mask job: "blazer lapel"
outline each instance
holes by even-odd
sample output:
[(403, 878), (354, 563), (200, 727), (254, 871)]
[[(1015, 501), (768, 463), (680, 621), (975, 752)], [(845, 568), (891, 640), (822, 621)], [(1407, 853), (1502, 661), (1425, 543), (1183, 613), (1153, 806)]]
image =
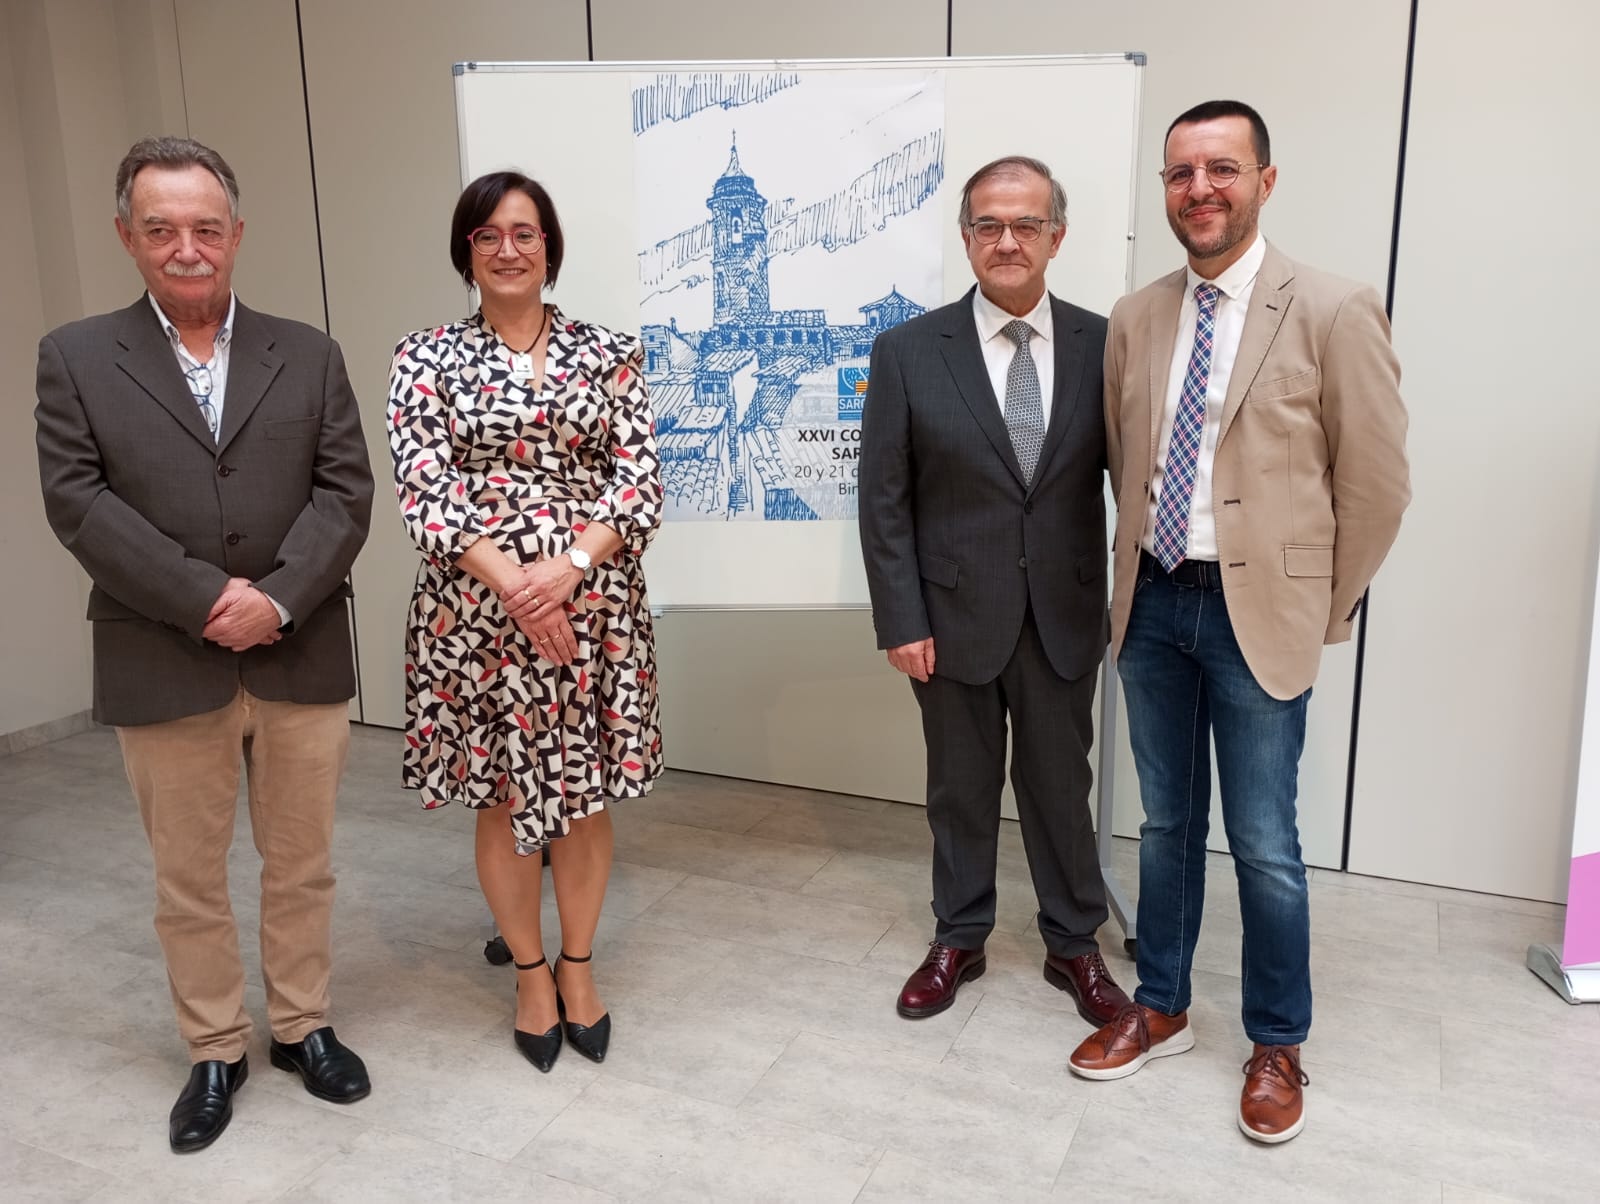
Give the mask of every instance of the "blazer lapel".
[(221, 431), (216, 445), (219, 456), (242, 428), (261, 401), (267, 389), (283, 366), (283, 361), (272, 349), (274, 340), (259, 316), (240, 303), (236, 303)]
[(1218, 445), (1226, 435), (1246, 393), (1258, 374), (1292, 300), (1294, 271), (1293, 264), (1269, 244), (1254, 288), (1229, 383), (1218, 434)]
[(949, 320), (941, 332), (940, 349), (953, 379), (965, 403), (1008, 469), (1020, 484), (1026, 486), (984, 362), (971, 307), (972, 289), (951, 308)]
[(1151, 294), (1150, 307), (1148, 383), (1149, 421), (1149, 445), (1145, 479), (1149, 480), (1158, 456), (1158, 444), (1188, 271), (1181, 269), (1160, 282)]
[(116, 360), (118, 367), (142, 387), (151, 398), (169, 412), (184, 429), (210, 449), (215, 449), (216, 444), (178, 365), (176, 356), (147, 297), (142, 298), (123, 312), (124, 317), (117, 338), (123, 350)]
[[(1044, 472), (1055, 450), (1060, 446), (1080, 399), (1077, 383), (1083, 371), (1084, 349), (1081, 324), (1065, 304), (1052, 297), (1052, 340), (1054, 352), (1052, 409), (1039, 459), (1032, 478), (1033, 487), (1043, 479)], [(1101, 399), (1095, 397), (1094, 402), (1098, 405)]]

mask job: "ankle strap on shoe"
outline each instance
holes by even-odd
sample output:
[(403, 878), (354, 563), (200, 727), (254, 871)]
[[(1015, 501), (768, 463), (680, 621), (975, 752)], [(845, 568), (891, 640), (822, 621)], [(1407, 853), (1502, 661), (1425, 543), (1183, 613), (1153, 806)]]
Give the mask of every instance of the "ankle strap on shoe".
[(575, 957), (568, 954), (563, 950), (559, 955), (559, 960), (580, 964), (590, 962), (593, 956), (592, 952), (588, 955), (581, 957)]
[(541, 957), (537, 962), (525, 964), (513, 962), (515, 969), (519, 970), (531, 970), (547, 964), (547, 958)]

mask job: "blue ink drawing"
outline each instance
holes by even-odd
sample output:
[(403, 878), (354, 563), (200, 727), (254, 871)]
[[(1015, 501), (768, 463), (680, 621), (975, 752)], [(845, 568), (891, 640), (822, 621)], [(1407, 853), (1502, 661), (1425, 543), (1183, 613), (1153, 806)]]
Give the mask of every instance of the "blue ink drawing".
[[(651, 388), (670, 519), (802, 521), (855, 518), (857, 454), (870, 351), (877, 334), (926, 311), (924, 303), (902, 293), (894, 273), (917, 283), (910, 291), (927, 302), (936, 298), (941, 267), (939, 241), (923, 223), (938, 220), (938, 205), (930, 205), (943, 179), (942, 128), (904, 137), (906, 113), (865, 137), (849, 128), (857, 156), (797, 173), (793, 143), (781, 136), (780, 122), (737, 121), (762, 131), (760, 140), (737, 136), (727, 108), (789, 101), (811, 81), (745, 73), (719, 78), (694, 77), (699, 97), (736, 97), (705, 102), (701, 109), (718, 108), (728, 154), (725, 170), (697, 190), (710, 217), (639, 253), (646, 372)], [(635, 91), (636, 122), (644, 94), (657, 124), (690, 124), (695, 115), (665, 117), (682, 94), (656, 76)], [(819, 184), (812, 200), (770, 200), (757, 188), (756, 163), (787, 182)], [(641, 169), (641, 215), (671, 205), (650, 190), (693, 187), (692, 178), (646, 178)], [(874, 300), (842, 301), (861, 280), (896, 281)], [(923, 220), (897, 241), (893, 227), (914, 215)], [(857, 125), (869, 128), (885, 106), (859, 113)], [(903, 105), (908, 85), (896, 78), (890, 96)], [(942, 122), (942, 86), (928, 99)], [(931, 112), (926, 105), (910, 119), (925, 122)], [(775, 307), (812, 299), (812, 308)]]

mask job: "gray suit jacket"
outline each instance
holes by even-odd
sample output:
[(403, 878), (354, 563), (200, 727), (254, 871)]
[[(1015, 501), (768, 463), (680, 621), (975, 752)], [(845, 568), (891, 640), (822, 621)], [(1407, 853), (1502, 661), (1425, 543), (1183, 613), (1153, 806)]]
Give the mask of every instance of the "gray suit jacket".
[[(37, 440), (46, 514), (56, 535), (93, 579), (87, 613), (94, 630), (94, 716), (102, 723), (136, 726), (219, 709), (243, 687), (262, 699), (326, 704), (351, 698), (355, 685), (347, 611), (347, 573), (367, 534), (373, 483), (357, 406), (337, 344), (317, 329), (236, 306), (221, 437), (213, 442), (147, 297), (122, 310), (61, 326), (41, 339), (37, 381)], [(282, 641), (237, 654), (200, 637), (208, 613), (230, 577), (247, 577), (289, 610), (293, 623)]]
[(879, 646), (887, 649), (933, 636), (937, 674), (974, 685), (994, 679), (1009, 660), (1030, 603), (1050, 665), (1062, 678), (1075, 679), (1097, 667), (1106, 646), (1105, 437), (1101, 398), (1106, 319), (1053, 297), (1054, 399), (1041, 456), (1031, 485), (1025, 487), (982, 356), (969, 292), (963, 299), (885, 332), (874, 341), (863, 420), (859, 503), (860, 529)]

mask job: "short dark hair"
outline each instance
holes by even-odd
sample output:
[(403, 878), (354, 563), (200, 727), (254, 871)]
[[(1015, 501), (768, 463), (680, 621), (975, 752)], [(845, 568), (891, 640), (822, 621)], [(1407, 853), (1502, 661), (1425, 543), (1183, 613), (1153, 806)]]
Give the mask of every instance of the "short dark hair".
[(131, 196), (134, 180), (138, 173), (149, 166), (176, 171), (197, 165), (211, 172), (223, 188), (228, 201), (231, 221), (237, 222), (239, 213), (239, 186), (233, 170), (216, 151), (190, 138), (169, 136), (158, 137), (150, 136), (141, 139), (132, 146), (119, 165), (116, 176), (116, 204), (118, 217), (128, 226), (132, 221)]
[(521, 191), (533, 201), (539, 213), (540, 227), (545, 236), (546, 272), (545, 287), (551, 287), (556, 283), (564, 252), (564, 237), (553, 202), (545, 188), (530, 177), (516, 171), (499, 171), (480, 176), (466, 186), (457, 201), (451, 222), (450, 255), (452, 264), (469, 288), (474, 282), (472, 270), (473, 254), (469, 240), (472, 231), (484, 225), (507, 194), (514, 190)]
[(971, 222), (971, 193), (978, 185), (995, 176), (1024, 173), (1037, 175), (1048, 183), (1051, 195), (1049, 221), (1058, 226), (1065, 227), (1067, 219), (1067, 197), (1061, 184), (1053, 175), (1047, 164), (1035, 158), (1019, 155), (1008, 155), (985, 164), (972, 174), (963, 187), (958, 214), (958, 226), (964, 230)]
[(1258, 111), (1249, 105), (1237, 100), (1210, 100), (1194, 106), (1178, 116), (1169, 126), (1163, 141), (1163, 150), (1174, 128), (1182, 124), (1191, 124), (1231, 117), (1244, 117), (1251, 126), (1253, 144), (1258, 163), (1263, 166), (1271, 165), (1269, 134), (1265, 123)]

